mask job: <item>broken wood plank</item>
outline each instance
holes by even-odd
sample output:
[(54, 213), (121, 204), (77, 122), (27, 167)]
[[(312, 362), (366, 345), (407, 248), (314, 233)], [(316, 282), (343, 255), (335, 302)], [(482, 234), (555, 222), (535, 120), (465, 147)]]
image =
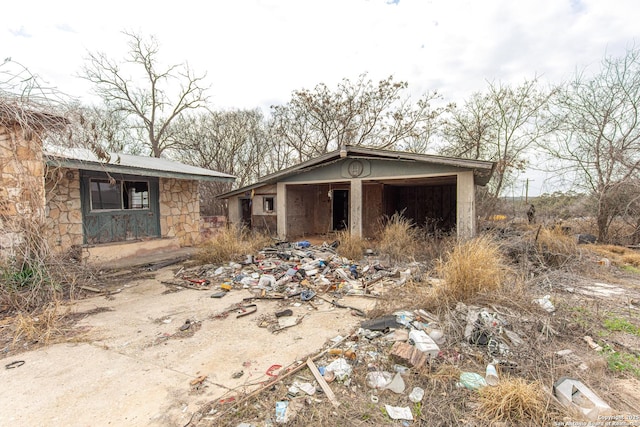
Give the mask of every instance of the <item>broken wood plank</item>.
[[(220, 418), (234, 408), (236, 408), (243, 404), (252, 398), (266, 390), (270, 389), (271, 387), (301, 370), (303, 367), (308, 366), (304, 363), (299, 363), (295, 368), (288, 368), (286, 373), (280, 374), (278, 377), (252, 392), (236, 402), (224, 411), (221, 411), (215, 414), (214, 419)], [(311, 358), (311, 360), (317, 360), (327, 354), (329, 350), (342, 344), (346, 340), (355, 336), (355, 332), (352, 332), (349, 336), (343, 337), (335, 342), (330, 346)], [(219, 385), (221, 387), (225, 387), (220, 385)]]
[(411, 345), (407, 343), (398, 341), (393, 344), (391, 351), (391, 355), (399, 359), (403, 362), (408, 364), (413, 367), (420, 368), (424, 367), (428, 360), (428, 355)]
[(324, 378), (320, 373), (318, 369), (312, 359), (308, 358), (306, 362), (307, 365), (317, 381), (327, 397), (334, 406), (338, 407), (340, 404), (332, 390)]

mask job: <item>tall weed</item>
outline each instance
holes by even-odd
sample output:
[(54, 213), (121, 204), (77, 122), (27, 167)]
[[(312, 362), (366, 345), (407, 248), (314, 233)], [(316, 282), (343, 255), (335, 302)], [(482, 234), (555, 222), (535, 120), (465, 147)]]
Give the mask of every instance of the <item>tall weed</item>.
[(445, 258), (438, 261), (435, 269), (444, 282), (435, 290), (438, 299), (448, 302), (454, 302), (467, 300), (481, 292), (498, 290), (506, 279), (508, 269), (503, 260), (502, 254), (497, 243), (488, 236), (483, 236), (460, 242), (454, 246), (452, 250), (448, 252)]
[(414, 226), (413, 221), (404, 217), (401, 213), (396, 213), (384, 221), (380, 239), (378, 246), (381, 253), (388, 255), (391, 261), (413, 261), (418, 253), (420, 248), (419, 239), (419, 232)]

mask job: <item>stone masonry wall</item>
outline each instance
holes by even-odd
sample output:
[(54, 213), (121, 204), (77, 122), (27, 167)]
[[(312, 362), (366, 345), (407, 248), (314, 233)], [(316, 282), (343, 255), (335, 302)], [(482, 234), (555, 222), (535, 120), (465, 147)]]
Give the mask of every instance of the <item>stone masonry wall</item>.
[(61, 168), (47, 170), (45, 185), (47, 202), (46, 207), (47, 212), (46, 237), (51, 248), (57, 252), (63, 252), (83, 244), (83, 237), (81, 203), (79, 171), (70, 169)]
[(41, 140), (34, 132), (28, 132), (26, 139), (21, 128), (17, 126), (10, 127), (0, 126), (0, 260), (20, 255), (19, 251), (24, 250), (24, 244), (29, 237), (36, 237), (44, 223), (45, 201), (44, 176), (44, 169)]
[(160, 203), (160, 224), (162, 237), (178, 238), (181, 246), (190, 246), (200, 242), (200, 214), (199, 185), (198, 181), (190, 180), (181, 180), (166, 178), (161, 178), (159, 183)]

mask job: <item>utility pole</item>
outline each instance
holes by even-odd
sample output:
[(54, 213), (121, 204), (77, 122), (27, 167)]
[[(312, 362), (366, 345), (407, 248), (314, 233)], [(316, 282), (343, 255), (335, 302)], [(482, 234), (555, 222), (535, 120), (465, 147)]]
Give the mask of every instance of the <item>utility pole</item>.
[[(528, 201), (529, 183), (530, 182), (529, 178), (526, 179), (525, 194), (525, 204), (526, 204), (530, 203)], [(532, 182), (535, 180), (531, 180)]]

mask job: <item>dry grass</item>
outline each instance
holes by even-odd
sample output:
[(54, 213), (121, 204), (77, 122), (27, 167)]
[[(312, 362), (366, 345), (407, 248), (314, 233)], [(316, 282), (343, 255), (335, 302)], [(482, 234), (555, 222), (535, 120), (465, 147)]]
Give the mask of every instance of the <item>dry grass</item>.
[(64, 317), (67, 315), (68, 311), (62, 312), (61, 307), (57, 301), (48, 304), (42, 308), (31, 313), (27, 314), (20, 313), (16, 316), (14, 324), (14, 344), (20, 341), (37, 342), (44, 344), (50, 343), (55, 337), (63, 335), (62, 326)]
[(378, 245), (380, 252), (387, 254), (392, 261), (410, 261), (414, 260), (420, 248), (418, 231), (411, 220), (404, 217), (400, 213), (396, 213), (384, 222)]
[(561, 267), (579, 254), (578, 245), (575, 238), (566, 234), (560, 227), (547, 228), (541, 226), (535, 234), (535, 244), (538, 255), (541, 260), (546, 266), (553, 267)]
[(353, 236), (348, 230), (337, 232), (336, 238), (340, 243), (337, 249), (338, 254), (351, 260), (357, 261), (362, 259), (364, 251), (367, 246), (366, 240), (360, 236)]
[(459, 367), (453, 365), (447, 364), (441, 364), (435, 372), (429, 375), (429, 379), (443, 386), (447, 384), (454, 383), (460, 378), (461, 370)]
[(436, 271), (443, 280), (442, 284), (434, 289), (434, 298), (448, 303), (467, 300), (482, 292), (498, 290), (506, 279), (508, 270), (503, 260), (503, 256), (497, 243), (488, 236), (483, 236), (458, 243), (447, 255), (446, 260), (440, 260), (436, 266)]
[(431, 298), (432, 290), (428, 285), (422, 282), (416, 282), (412, 280), (408, 280), (403, 286), (394, 289), (387, 293), (384, 298), (380, 298), (376, 300), (375, 307), (367, 313), (367, 317), (374, 318), (390, 314), (399, 310), (425, 308), (425, 302)]
[(508, 378), (502, 380), (496, 387), (485, 387), (479, 390), (479, 407), (477, 411), (478, 417), (492, 424), (499, 422), (515, 423), (520, 426), (522, 422), (529, 425), (546, 425), (549, 404), (549, 400), (539, 382), (528, 382), (521, 378)]
[(622, 246), (610, 245), (590, 245), (589, 249), (603, 257), (608, 258), (612, 264), (620, 266), (629, 265), (636, 267), (640, 267), (640, 253), (632, 249), (626, 248)]
[(253, 232), (235, 225), (231, 225), (226, 228), (217, 234), (210, 240), (200, 245), (199, 249), (195, 256), (196, 260), (205, 263), (212, 263), (217, 264), (239, 259), (249, 254), (253, 254), (257, 250), (272, 243), (269, 237), (259, 233)]

